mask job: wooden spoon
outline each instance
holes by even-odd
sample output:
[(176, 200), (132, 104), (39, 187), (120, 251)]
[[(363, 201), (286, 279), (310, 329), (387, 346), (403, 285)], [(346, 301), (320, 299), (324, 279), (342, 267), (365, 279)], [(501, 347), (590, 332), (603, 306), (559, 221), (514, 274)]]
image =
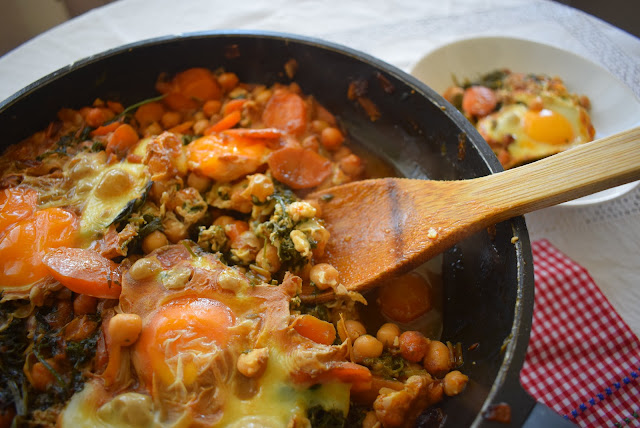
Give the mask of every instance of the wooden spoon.
[[(332, 234), (321, 262), (331, 263), (340, 273), (340, 281), (348, 290), (362, 292), (393, 276), (409, 271), (481, 229), (513, 217), (571, 200), (629, 182), (640, 179), (640, 126), (630, 130), (575, 147), (569, 150), (529, 164), (502, 172), (478, 178), (458, 181), (440, 181), (394, 178), (374, 179), (355, 182), (312, 193), (308, 198), (319, 200), (326, 227)], [(302, 296), (304, 301), (326, 301), (333, 297), (331, 292), (318, 294), (305, 289)]]

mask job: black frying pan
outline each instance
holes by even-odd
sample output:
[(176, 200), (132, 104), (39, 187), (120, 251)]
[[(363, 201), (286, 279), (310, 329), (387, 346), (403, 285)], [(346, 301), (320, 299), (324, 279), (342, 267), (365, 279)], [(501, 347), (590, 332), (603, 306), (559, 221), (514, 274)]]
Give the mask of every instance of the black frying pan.
[[(93, 56), (57, 71), (24, 89), (0, 104), (0, 125), (3, 148), (45, 127), (61, 107), (79, 108), (89, 104), (97, 97), (119, 101), (126, 106), (156, 95), (154, 84), (159, 72), (173, 73), (194, 66), (225, 69), (237, 73), (242, 81), (265, 83), (289, 82), (282, 66), (291, 59), (298, 61), (296, 80), (306, 94), (312, 94), (341, 120), (353, 140), (391, 164), (399, 175), (414, 178), (447, 179), (465, 179), (502, 171), (501, 166), (486, 143), (460, 113), (435, 92), (411, 76), (374, 58), (344, 47), (308, 38), (273, 33), (225, 32), (172, 36), (136, 43)], [(533, 264), (528, 235), (523, 217), (497, 224), (495, 231), (478, 233), (446, 252), (443, 267), (445, 306), (444, 340), (463, 343), (465, 365), (460, 369), (472, 379), (464, 393), (440, 404), (447, 417), (445, 427), (471, 426), (478, 427), (509, 426), (486, 419), (486, 413), (495, 405), (503, 402), (511, 406), (511, 426), (571, 426), (569, 422), (533, 400), (520, 388), (519, 377), (530, 333), (534, 291)], [(349, 83), (357, 81), (382, 114), (378, 120), (372, 121), (359, 104), (347, 98)], [(418, 425), (431, 426), (425, 414)], [(466, 349), (475, 342), (479, 344), (474, 350)], [(519, 238), (515, 244), (510, 243), (514, 235)]]

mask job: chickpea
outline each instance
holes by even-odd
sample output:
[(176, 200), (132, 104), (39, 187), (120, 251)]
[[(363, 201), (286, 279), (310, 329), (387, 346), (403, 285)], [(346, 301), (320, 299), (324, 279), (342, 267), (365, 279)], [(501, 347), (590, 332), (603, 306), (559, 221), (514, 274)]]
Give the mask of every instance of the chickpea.
[(447, 396), (452, 396), (456, 395), (460, 393), (465, 389), (469, 379), (468, 377), (457, 370), (447, 373), (443, 380), (444, 392)]
[(211, 187), (212, 181), (211, 179), (198, 174), (192, 171), (187, 178), (187, 185), (195, 189), (200, 193), (204, 193)]
[(425, 369), (432, 375), (436, 377), (441, 377), (450, 370), (451, 366), (450, 351), (446, 344), (440, 341), (431, 341), (427, 348), (423, 363)]
[(275, 189), (273, 182), (269, 177), (263, 174), (255, 174), (248, 177), (249, 183), (246, 191), (249, 192), (249, 196), (253, 196), (261, 202), (265, 202), (269, 196), (270, 196), (274, 193)]
[(383, 344), (379, 340), (374, 337), (370, 335), (365, 334), (356, 338), (353, 344), (353, 353), (355, 362), (361, 362), (368, 358), (374, 358), (378, 357), (382, 354), (383, 350)]
[(220, 111), (222, 105), (220, 100), (209, 100), (204, 103), (203, 108), (203, 112), (205, 116), (209, 118)]
[(344, 141), (344, 137), (342, 133), (339, 129), (332, 127), (328, 127), (323, 129), (320, 136), (320, 139), (323, 145), (326, 149), (331, 151), (336, 150), (341, 146)]
[(129, 275), (135, 280), (141, 280), (152, 276), (158, 273), (163, 269), (159, 262), (156, 258), (152, 257), (153, 258), (143, 258), (138, 260), (133, 264), (129, 270)]
[(104, 199), (119, 196), (126, 192), (132, 185), (132, 176), (124, 170), (117, 168), (108, 171), (102, 178), (96, 189), (97, 196)]
[(324, 120), (318, 119), (311, 121), (311, 128), (314, 132), (319, 133), (320, 133), (325, 129), (329, 127), (329, 124)]
[(352, 152), (349, 148), (345, 146), (342, 146), (336, 150), (333, 154), (333, 158), (336, 162), (352, 154)]
[[(366, 329), (364, 325), (360, 322), (355, 320), (345, 320), (345, 328), (347, 336), (353, 341), (354, 341), (359, 337), (366, 334)], [(342, 338), (341, 336), (341, 340), (346, 340), (346, 337)]]
[(142, 246), (143, 251), (147, 254), (152, 252), (157, 249), (169, 244), (167, 237), (162, 231), (158, 230), (152, 232), (143, 239)]
[(447, 88), (443, 94), (443, 97), (448, 101), (455, 106), (461, 106), (462, 102), (462, 98), (465, 90), (461, 87), (456, 86), (452, 86)]
[(399, 346), (402, 357), (411, 362), (419, 362), (424, 358), (428, 345), (428, 339), (418, 331), (406, 331), (399, 336)]
[(188, 227), (176, 218), (173, 212), (169, 212), (165, 217), (162, 224), (164, 233), (167, 239), (172, 243), (176, 243), (183, 239), (187, 238), (188, 234)]
[(399, 342), (396, 342), (401, 334), (400, 328), (396, 324), (392, 323), (384, 323), (378, 330), (376, 335), (377, 339), (381, 341), (387, 348), (392, 348), (398, 346)]
[(162, 116), (161, 121), (162, 126), (166, 129), (172, 128), (172, 127), (176, 126), (182, 122), (182, 115), (178, 112), (174, 111), (165, 112)]
[(161, 125), (157, 122), (154, 122), (144, 129), (143, 135), (146, 137), (154, 135), (158, 135), (162, 133), (163, 129)]
[(138, 338), (142, 329), (142, 320), (140, 316), (136, 314), (130, 314), (120, 313), (122, 314), (117, 314), (112, 317), (109, 322), (108, 331), (113, 344), (117, 346), (127, 346), (133, 344)]
[(97, 308), (97, 298), (84, 294), (80, 294), (76, 296), (73, 302), (73, 310), (75, 315), (79, 315), (94, 314)]
[(270, 90), (265, 89), (255, 95), (255, 99), (256, 103), (261, 104), (266, 104), (271, 97), (272, 95), (272, 91)]
[(321, 263), (313, 266), (310, 271), (310, 279), (318, 289), (323, 290), (336, 287), (338, 285), (339, 273), (337, 269), (331, 265), (326, 263)]
[(266, 270), (271, 273), (275, 273), (279, 270), (281, 266), (281, 262), (278, 256), (278, 252), (277, 248), (269, 243), (266, 243), (264, 247), (257, 253), (256, 258), (256, 264), (260, 267)]
[(233, 217), (229, 216), (219, 216), (214, 220), (213, 225), (220, 226), (224, 227), (225, 226), (232, 224), (235, 220)]
[(235, 88), (239, 82), (238, 76), (234, 73), (230, 72), (219, 74), (218, 78), (218, 82), (223, 89), (228, 92)]
[(303, 148), (311, 150), (315, 152), (318, 152), (320, 145), (320, 143), (318, 137), (314, 135), (307, 136), (309, 137), (304, 138), (301, 144)]
[(341, 170), (346, 174), (350, 176), (356, 176), (362, 172), (364, 168), (361, 158), (354, 154), (351, 154), (339, 160), (338, 164)]
[(203, 134), (206, 129), (210, 126), (210, 124), (209, 120), (205, 119), (200, 119), (195, 122), (193, 126), (193, 130), (194, 134), (199, 135)]
[(364, 419), (362, 423), (362, 428), (371, 428), (380, 427), (380, 424), (376, 415), (375, 411), (371, 411), (367, 412)]

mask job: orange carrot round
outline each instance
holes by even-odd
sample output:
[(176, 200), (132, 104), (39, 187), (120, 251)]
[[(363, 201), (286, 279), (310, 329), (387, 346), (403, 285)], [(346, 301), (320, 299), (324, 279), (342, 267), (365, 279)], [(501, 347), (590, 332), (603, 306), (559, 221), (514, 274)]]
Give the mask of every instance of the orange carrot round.
[(336, 338), (336, 331), (334, 326), (330, 323), (319, 319), (311, 315), (304, 314), (296, 319), (293, 327), (299, 334), (317, 343), (328, 345), (333, 344)]
[(115, 117), (115, 113), (107, 108), (94, 107), (87, 110), (86, 113), (85, 120), (88, 125), (92, 127), (98, 127), (107, 121)]
[(154, 122), (159, 122), (165, 112), (164, 106), (159, 102), (152, 102), (145, 104), (141, 105), (135, 112), (134, 116), (141, 128), (145, 128), (149, 125)]
[(113, 132), (108, 139), (108, 143), (106, 149), (107, 153), (121, 153), (132, 147), (139, 141), (139, 137), (135, 129), (130, 124), (120, 124)]
[(223, 115), (227, 115), (235, 111), (240, 111), (245, 103), (246, 103), (246, 99), (232, 99), (226, 103), (223, 109)]
[(308, 120), (307, 115), (307, 106), (304, 100), (297, 94), (284, 89), (280, 89), (275, 91), (267, 103), (263, 112), (262, 119), (264, 123), (267, 127), (272, 127), (286, 131), (296, 135), (303, 133), (306, 129)]
[(96, 251), (87, 249), (62, 247), (49, 251), (42, 260), (52, 276), (66, 287), (77, 293), (99, 298), (117, 299), (121, 291), (120, 281), (121, 275), (118, 264), (102, 256)]
[(190, 130), (195, 122), (193, 121), (188, 121), (181, 123), (169, 129), (168, 131), (173, 133), (176, 134), (183, 134)]
[(471, 116), (482, 117), (486, 116), (494, 110), (497, 104), (497, 99), (494, 91), (489, 88), (482, 86), (473, 86), (466, 89), (463, 95), (462, 106), (464, 112)]
[(294, 189), (299, 189), (310, 188), (319, 185), (328, 177), (331, 172), (331, 162), (326, 158), (311, 150), (298, 147), (294, 147), (288, 146), (273, 152), (269, 158), (268, 163), (274, 177), (279, 181)]
[(231, 128), (241, 121), (241, 115), (240, 111), (236, 110), (225, 116), (219, 121), (210, 127), (205, 131), (205, 135), (209, 135), (215, 132), (220, 132)]
[(94, 130), (89, 134), (92, 136), (104, 136), (114, 131), (121, 123), (116, 121), (111, 123), (107, 125), (100, 126)]

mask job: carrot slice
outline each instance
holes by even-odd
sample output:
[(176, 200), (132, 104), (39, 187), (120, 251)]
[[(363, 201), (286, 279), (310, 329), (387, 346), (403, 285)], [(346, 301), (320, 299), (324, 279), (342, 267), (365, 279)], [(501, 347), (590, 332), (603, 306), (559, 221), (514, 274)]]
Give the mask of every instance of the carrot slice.
[(88, 125), (92, 127), (98, 127), (107, 121), (115, 117), (115, 113), (107, 108), (94, 107), (82, 112), (86, 112), (85, 120)]
[(223, 131), (223, 133), (230, 136), (243, 138), (262, 139), (269, 140), (278, 139), (283, 136), (283, 132), (277, 129), (273, 128), (252, 129), (244, 128), (234, 128)]
[(160, 90), (168, 95), (163, 99), (164, 103), (174, 110), (187, 110), (196, 108), (207, 100), (220, 99), (222, 95), (222, 91), (213, 73), (205, 68), (192, 68), (177, 74), (169, 84), (160, 85)]
[(236, 110), (225, 116), (219, 121), (205, 130), (205, 135), (209, 135), (215, 132), (220, 132), (231, 128), (237, 124), (241, 119), (241, 112)]
[(279, 181), (294, 189), (299, 189), (310, 188), (319, 185), (328, 177), (331, 172), (331, 162), (326, 158), (311, 150), (297, 147), (288, 146), (273, 152), (269, 158), (268, 163), (274, 177)]
[(222, 94), (221, 89), (213, 73), (205, 68), (191, 68), (177, 74), (173, 80), (173, 82), (177, 91), (189, 98), (196, 99), (203, 101), (220, 98)]
[(364, 391), (370, 389), (372, 384), (372, 375), (370, 371), (367, 367), (347, 361), (331, 361), (326, 363), (326, 370), (317, 370), (312, 373), (308, 372), (299, 371), (292, 373), (292, 379), (298, 383), (324, 383), (337, 382), (350, 383), (352, 386), (352, 391)]
[(180, 93), (176, 92), (170, 92), (163, 98), (163, 102), (172, 110), (178, 111), (193, 110), (198, 107), (198, 103), (194, 100)]
[(267, 127), (272, 127), (286, 131), (296, 135), (303, 133), (307, 127), (307, 106), (304, 100), (297, 94), (284, 89), (277, 89), (269, 100), (266, 105), (262, 115), (262, 120)]
[(135, 118), (140, 125), (141, 128), (145, 128), (149, 125), (154, 122), (159, 122), (162, 118), (163, 114), (165, 113), (165, 109), (162, 103), (158, 102), (152, 102), (141, 105), (137, 110), (134, 115)]
[(113, 132), (109, 138), (106, 150), (107, 153), (114, 153), (123, 152), (130, 148), (139, 141), (139, 137), (135, 129), (130, 124), (120, 124)]
[(114, 262), (102, 256), (94, 250), (62, 247), (50, 251), (44, 256), (43, 261), (52, 276), (66, 287), (77, 293), (99, 298), (117, 299), (121, 291), (119, 266)]
[(465, 113), (472, 116), (483, 117), (487, 115), (493, 111), (497, 104), (497, 97), (492, 89), (482, 86), (471, 86), (464, 91), (462, 102), (462, 107)]
[(303, 315), (295, 319), (293, 327), (299, 334), (317, 343), (328, 345), (332, 345), (336, 338), (336, 331), (334, 326), (330, 323), (319, 319), (311, 315)]
[(240, 111), (245, 103), (246, 103), (246, 99), (232, 99), (226, 103), (223, 109), (223, 115), (227, 115), (235, 111)]
[(93, 130), (90, 134), (92, 137), (97, 136), (104, 136), (112, 132), (121, 125), (121, 122), (116, 121), (116, 122), (109, 123), (111, 124), (101, 126)]
[(190, 130), (193, 125), (196, 122), (192, 121), (186, 121), (169, 129), (168, 131), (175, 134), (183, 134)]

